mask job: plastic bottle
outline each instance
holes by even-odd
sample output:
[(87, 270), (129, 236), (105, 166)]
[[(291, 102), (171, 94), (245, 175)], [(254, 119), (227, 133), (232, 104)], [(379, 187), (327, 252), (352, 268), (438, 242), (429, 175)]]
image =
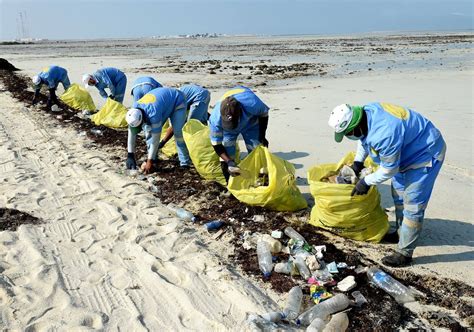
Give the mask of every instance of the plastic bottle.
[(268, 243), (260, 239), (257, 243), (257, 252), (259, 267), (262, 272), (264, 276), (264, 278), (269, 278), (271, 274), (273, 268), (272, 257)]
[(266, 234), (262, 236), (262, 240), (268, 243), (269, 244), (271, 253), (279, 253), (282, 249), (282, 245), (280, 241), (274, 238), (267, 234)]
[(304, 280), (308, 280), (311, 276), (311, 273), (307, 266), (305, 261), (305, 257), (302, 255), (296, 255), (295, 258), (295, 264), (298, 270), (300, 275), (302, 276)]
[(349, 298), (343, 294), (338, 294), (333, 297), (312, 307), (300, 315), (297, 320), (297, 324), (307, 326), (316, 318), (326, 319), (330, 315), (336, 312), (341, 311), (345, 309), (349, 306), (350, 302)]
[(305, 243), (306, 242), (303, 236), (293, 229), (293, 228), (289, 226), (284, 229), (284, 233), (289, 237), (295, 241), (297, 242), (301, 242)]
[(193, 214), (185, 209), (178, 207), (175, 205), (171, 203), (167, 205), (168, 209), (169, 209), (174, 212), (176, 216), (182, 220), (187, 221), (195, 222), (197, 220), (196, 219)]
[(401, 304), (415, 301), (412, 292), (405, 286), (396, 280), (386, 273), (376, 267), (372, 267), (368, 269), (367, 273), (369, 280), (378, 287), (382, 289), (393, 297), (397, 302)]
[(307, 326), (306, 332), (322, 332), (324, 329), (326, 325), (325, 321), (323, 319), (319, 318), (315, 318), (308, 327)]
[(293, 320), (297, 318), (300, 311), (303, 295), (302, 291), (300, 287), (301, 286), (294, 286), (289, 292), (286, 306), (283, 311), (285, 315), (287, 320)]
[(225, 223), (223, 221), (219, 220), (213, 220), (215, 221), (211, 221), (205, 224), (207, 230), (211, 232), (212, 231), (216, 231), (220, 229)]
[(345, 332), (349, 325), (349, 320), (347, 315), (345, 312), (341, 312), (332, 316), (331, 320), (330, 321), (326, 326), (323, 331), (324, 332)]
[(269, 312), (260, 316), (267, 321), (274, 322), (278, 322), (285, 318), (285, 314), (283, 312), (279, 312), (273, 311), (275, 312)]

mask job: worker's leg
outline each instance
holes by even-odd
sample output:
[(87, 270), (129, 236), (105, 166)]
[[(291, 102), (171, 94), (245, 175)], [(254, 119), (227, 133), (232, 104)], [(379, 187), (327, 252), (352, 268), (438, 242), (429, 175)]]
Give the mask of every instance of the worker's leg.
[(401, 254), (407, 257), (411, 257), (413, 253), (421, 233), (425, 210), (430, 199), (434, 184), (444, 161), (434, 159), (431, 166), (412, 170), (405, 171), (405, 189), (403, 197), (404, 209), (403, 213), (404, 217), (399, 233), (400, 238), (397, 251)]
[(395, 207), (395, 226), (393, 231), (398, 231), (398, 230), (402, 223), (403, 217), (403, 198), (405, 186), (404, 183), (404, 173), (398, 173), (392, 178), (391, 191)]
[(71, 84), (67, 74), (66, 74), (61, 83), (62, 83), (63, 87), (65, 91), (69, 88)]
[(194, 103), (190, 106), (189, 115), (189, 119), (196, 119), (200, 121), (201, 123), (206, 124), (207, 122), (207, 114), (209, 103), (209, 101), (205, 102), (202, 101)]
[(187, 119), (186, 116), (186, 108), (180, 108), (182, 109), (175, 110), (170, 117), (170, 121), (173, 128), (174, 136), (176, 144), (178, 155), (179, 160), (181, 166), (190, 166), (191, 162), (188, 150), (184, 141), (182, 129)]

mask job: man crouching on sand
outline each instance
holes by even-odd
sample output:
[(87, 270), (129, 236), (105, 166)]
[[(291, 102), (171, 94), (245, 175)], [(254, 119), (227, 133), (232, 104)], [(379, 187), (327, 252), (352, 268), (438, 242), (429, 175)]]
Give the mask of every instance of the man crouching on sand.
[(156, 171), (157, 167), (158, 153), (161, 133), (163, 125), (169, 118), (173, 129), (181, 168), (189, 168), (191, 163), (188, 151), (183, 138), (182, 132), (182, 128), (186, 121), (186, 101), (183, 93), (177, 89), (162, 87), (152, 90), (146, 94), (134, 104), (133, 108), (129, 109), (126, 115), (126, 120), (128, 124), (128, 155), (126, 163), (127, 169), (138, 169), (135, 158), (136, 144), (136, 136), (143, 128), (147, 144), (147, 160), (143, 173), (148, 174)]
[(229, 91), (216, 103), (209, 119), (210, 135), (211, 142), (215, 151), (220, 156), (221, 167), (227, 183), (230, 175), (236, 176), (240, 174), (240, 170), (234, 161), (236, 152), (236, 143), (238, 135), (242, 134), (249, 153), (260, 144), (268, 147), (268, 142), (265, 137), (268, 124), (268, 114), (269, 108), (247, 87), (239, 86)]
[(430, 198), (436, 178), (444, 161), (446, 149), (446, 144), (439, 130), (428, 120), (418, 113), (410, 109), (386, 103), (374, 103), (363, 106), (352, 106), (345, 104), (335, 107), (329, 118), (329, 124), (335, 131), (335, 142), (341, 142), (344, 136), (349, 139), (358, 141), (357, 152), (352, 167), (358, 176), (363, 167), (363, 163), (368, 155), (380, 166), (377, 171), (358, 181), (351, 195), (366, 195), (372, 185), (379, 184), (391, 178), (392, 182), (392, 195), (395, 206), (397, 232), (390, 233), (385, 236), (385, 241), (394, 243), (398, 242), (398, 249), (396, 253), (383, 258), (382, 262), (388, 266), (399, 267), (407, 265), (411, 262), (416, 243), (420, 236), (426, 207)]

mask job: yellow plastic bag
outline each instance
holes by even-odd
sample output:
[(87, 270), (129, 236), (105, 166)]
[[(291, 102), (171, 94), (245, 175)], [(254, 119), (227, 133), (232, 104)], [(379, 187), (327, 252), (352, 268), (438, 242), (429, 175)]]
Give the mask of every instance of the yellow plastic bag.
[[(229, 191), (240, 201), (253, 206), (260, 206), (277, 211), (294, 211), (303, 209), (307, 207), (307, 202), (300, 192), (296, 185), (295, 178), (295, 170), (293, 165), (289, 162), (274, 155), (266, 148), (260, 145), (256, 148), (243, 160), (239, 164), (242, 174), (236, 177), (231, 177), (228, 186)], [(268, 186), (260, 186), (256, 185), (260, 169), (264, 167), (268, 170)]]
[(127, 112), (127, 108), (120, 103), (109, 98), (108, 98), (105, 104), (98, 113), (94, 114), (90, 119), (97, 125), (103, 125), (112, 128), (126, 128), (128, 125), (125, 118)]
[[(311, 213), (310, 224), (322, 228), (326, 229), (341, 236), (362, 241), (379, 242), (389, 229), (388, 217), (380, 205), (380, 196), (376, 186), (372, 186), (367, 195), (350, 196), (355, 185), (349, 184), (339, 184), (324, 182), (320, 180), (338, 171), (344, 165), (348, 165), (352, 164), (355, 154), (352, 152), (347, 155), (337, 164), (324, 164), (311, 168), (308, 172), (308, 178), (311, 193), (315, 200), (315, 205), (312, 209)], [(365, 167), (377, 167), (369, 157), (365, 163)]]
[(92, 98), (88, 91), (77, 84), (73, 83), (60, 97), (60, 98), (65, 104), (74, 109), (79, 110), (87, 110), (92, 112), (96, 111), (96, 108)]
[(210, 132), (209, 128), (196, 119), (191, 119), (183, 126), (183, 137), (189, 152), (192, 161), (197, 171), (204, 179), (216, 181), (225, 187), (226, 182), (220, 166), (219, 157), (215, 152), (210, 140)]
[[(177, 150), (175, 141), (174, 136), (162, 147), (161, 152), (165, 154), (166, 156), (171, 157), (177, 154)], [(170, 120), (166, 121), (162, 128), (161, 137), (161, 139), (163, 139), (165, 135), (167, 130), (170, 126)]]

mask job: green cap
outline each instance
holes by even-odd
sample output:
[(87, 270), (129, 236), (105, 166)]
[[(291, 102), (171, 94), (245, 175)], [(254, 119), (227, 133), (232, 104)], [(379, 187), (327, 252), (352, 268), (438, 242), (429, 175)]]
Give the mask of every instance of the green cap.
[(344, 136), (358, 126), (362, 118), (363, 107), (361, 106), (351, 106), (351, 109), (353, 113), (353, 115), (350, 122), (348, 126), (344, 131), (339, 133), (335, 133), (335, 141), (339, 143), (340, 142), (342, 141)]

